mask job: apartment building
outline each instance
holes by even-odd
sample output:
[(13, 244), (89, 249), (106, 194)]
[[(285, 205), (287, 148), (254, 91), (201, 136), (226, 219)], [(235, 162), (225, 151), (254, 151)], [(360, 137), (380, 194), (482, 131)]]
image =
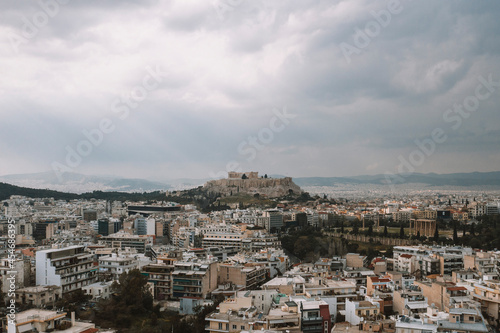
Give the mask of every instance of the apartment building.
[(246, 251), (253, 252), (257, 252), (269, 248), (281, 248), (281, 243), (278, 237), (274, 235), (261, 234), (259, 235), (254, 235), (242, 240), (242, 246), (241, 250)]
[(499, 327), (500, 311), (500, 282), (496, 281), (484, 281), (474, 284), (474, 291), (472, 295), (473, 299), (481, 303), (481, 309), (485, 315), (486, 319), (497, 327)]
[(209, 293), (217, 288), (217, 262), (195, 260), (191, 261), (179, 261), (174, 263), (174, 270), (172, 273), (172, 297), (176, 299), (187, 296), (206, 298), (209, 294)]
[(427, 298), (429, 303), (435, 305), (439, 311), (447, 311), (451, 308), (455, 307), (455, 304), (459, 304), (462, 302), (470, 300), (466, 287), (462, 286), (458, 286), (449, 281), (440, 280), (431, 282), (421, 281), (415, 281), (414, 284), (419, 287), (422, 292), (423, 296)]
[(104, 256), (99, 258), (99, 274), (107, 278), (105, 279), (118, 280), (121, 274), (128, 272), (134, 269), (139, 269), (139, 263), (137, 259), (124, 255), (118, 255), (113, 253), (108, 256)]
[(482, 317), (480, 312), (474, 308), (453, 308), (449, 310), (449, 319), (447, 320), (438, 321), (438, 331), (445, 332), (467, 332), (474, 333), (485, 332), (489, 332)]
[(62, 248), (55, 248), (47, 250), (41, 250), (36, 252), (36, 284), (44, 286), (53, 285), (62, 287), (62, 295), (72, 292), (97, 281), (97, 268), (93, 264), (92, 254), (86, 253), (84, 246), (72, 246)]
[(359, 325), (362, 321), (366, 320), (370, 320), (377, 317), (380, 313), (380, 304), (376, 302), (362, 301), (354, 301), (346, 300), (345, 316), (346, 320), (352, 325)]
[(368, 296), (372, 296), (375, 290), (382, 291), (380, 292), (387, 293), (391, 293), (394, 289), (394, 283), (388, 276), (386, 277), (370, 276), (367, 278), (367, 282), (366, 293)]
[(62, 296), (62, 292), (61, 287), (57, 286), (31, 286), (33, 287), (28, 287), (17, 289), (15, 295), (17, 303), (34, 307), (44, 307), (49, 305), (54, 306), (56, 301), (58, 301)]
[(207, 323), (206, 331), (210, 333), (233, 333), (244, 331), (254, 331), (267, 330), (269, 327), (269, 323), (264, 319), (262, 317), (256, 307), (252, 306), (248, 307), (238, 307), (238, 309), (230, 309), (223, 312), (214, 312), (208, 315), (205, 319)]
[(496, 259), (493, 253), (487, 252), (477, 252), (470, 255), (464, 255), (463, 262), (464, 260), (464, 269), (472, 269), (482, 276), (485, 276), (496, 273), (495, 264)]
[(218, 284), (232, 283), (238, 286), (242, 286), (246, 289), (250, 290), (255, 289), (259, 286), (265, 281), (268, 274), (268, 271), (265, 266), (258, 266), (231, 264), (220, 264), (218, 268)]
[(160, 255), (157, 259), (157, 263), (149, 264), (143, 267), (142, 266), (142, 271), (148, 278), (148, 282), (153, 285), (153, 296), (155, 300), (165, 300), (173, 298), (173, 283), (172, 274), (174, 270), (174, 263), (181, 259), (180, 253), (173, 252), (167, 255)]
[(418, 266), (417, 267), (417, 262), (416, 257), (410, 254), (401, 254), (398, 258), (396, 268), (397, 266), (397, 271), (404, 272), (412, 273), (416, 271)]
[(106, 236), (102, 237), (98, 242), (108, 247), (115, 248), (119, 248), (123, 250), (126, 248), (131, 248), (136, 249), (138, 253), (147, 253), (153, 244), (153, 237), (148, 235), (132, 235), (122, 231)]
[(401, 289), (394, 291), (393, 304), (393, 309), (396, 314), (401, 315), (410, 315), (419, 318), (421, 314), (427, 311), (428, 304), (428, 300), (423, 294), (421, 289), (417, 286), (412, 286), (411, 288), (405, 290)]
[(328, 303), (324, 301), (320, 300), (321, 301), (310, 301), (300, 302), (300, 315), (301, 323), (300, 327), (302, 332), (313, 333), (317, 333), (330, 332), (332, 328), (331, 315), (330, 315)]
[[(0, 274), (2, 285), (2, 293), (8, 293), (12, 282), (11, 278), (14, 277), (15, 279), (14, 284), (18, 287), (30, 286), (31, 263), (28, 258), (16, 258), (11, 261), (7, 258), (2, 258), (4, 259), (0, 259)], [(14, 271), (16, 274), (8, 273)]]
[(30, 310), (23, 311), (16, 314), (14, 323), (15, 325), (15, 332), (56, 332), (79, 333), (97, 332), (98, 331), (93, 323), (78, 321), (75, 320), (75, 313), (71, 312), (71, 319), (66, 318), (67, 313), (40, 309), (28, 309)]
[(283, 217), (282, 213), (278, 210), (269, 210), (264, 212), (264, 217), (268, 218), (268, 220), (264, 222), (266, 223), (265, 227), (268, 232), (270, 232), (274, 233), (280, 230), (283, 226)]
[(224, 247), (229, 246), (234, 247), (239, 250), (242, 248), (242, 240), (247, 237), (243, 233), (227, 232), (208, 232), (204, 234), (202, 241), (202, 248), (215, 247)]
[(108, 281), (106, 282), (97, 282), (90, 285), (88, 285), (82, 288), (83, 291), (85, 295), (90, 296), (93, 300), (106, 299), (111, 295), (111, 288), (113, 281)]
[(356, 253), (349, 253), (345, 255), (346, 262), (346, 266), (350, 268), (359, 268), (366, 267), (367, 265), (367, 259), (366, 257)]
[(461, 254), (447, 253), (439, 253), (435, 255), (440, 260), (440, 275), (447, 275), (451, 276), (453, 271), (463, 270), (464, 266), (463, 258), (465, 257)]
[(441, 270), (441, 268), (440, 259), (433, 255), (432, 255), (422, 258), (421, 273), (422, 276), (426, 276), (434, 274), (440, 274)]
[(406, 223), (410, 221), (412, 213), (411, 211), (398, 211), (392, 213), (392, 217), (394, 222), (401, 223), (401, 222)]

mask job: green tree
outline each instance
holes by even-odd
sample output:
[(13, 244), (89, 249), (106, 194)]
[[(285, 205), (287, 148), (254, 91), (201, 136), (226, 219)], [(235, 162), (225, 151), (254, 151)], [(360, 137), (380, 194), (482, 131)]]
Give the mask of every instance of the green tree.
[(458, 242), (458, 235), (457, 228), (457, 224), (455, 221), (454, 225), (453, 234), (453, 241), (456, 245)]
[(373, 232), (373, 228), (371, 224), (368, 229), (367, 235), (370, 236), (372, 236)]
[(388, 232), (387, 225), (384, 226), (383, 236), (386, 237), (388, 236)]
[(439, 236), (438, 225), (436, 222), (436, 226), (433, 239), (436, 242), (440, 241), (439, 240)]
[(471, 226), (470, 230), (470, 234), (473, 238), (475, 236), (474, 223), (472, 223)]
[(398, 238), (404, 239), (405, 237), (404, 228), (403, 224), (401, 224), (400, 231), (400, 237)]
[(357, 235), (358, 235), (359, 231), (359, 227), (357, 222), (355, 222), (357, 221), (353, 222), (353, 225), (352, 234)]
[(342, 218), (341, 225), (341, 233), (344, 234), (344, 221)]
[(141, 274), (139, 270), (135, 269), (128, 272), (123, 273), (120, 277), (118, 282), (114, 282), (111, 288), (112, 296), (107, 300), (100, 301), (98, 305), (99, 311), (96, 312), (96, 323), (101, 326), (112, 326), (118, 328), (122, 328), (131, 327), (134, 322), (151, 314), (153, 307), (153, 299), (149, 291), (147, 284), (147, 277)]

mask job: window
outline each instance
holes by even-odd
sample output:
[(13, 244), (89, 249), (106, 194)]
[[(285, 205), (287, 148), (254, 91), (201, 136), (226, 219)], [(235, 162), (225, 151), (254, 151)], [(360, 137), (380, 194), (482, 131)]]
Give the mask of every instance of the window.
[(245, 326), (243, 325), (241, 325), (240, 329), (243, 330), (245, 330)]
[(236, 330), (237, 329), (237, 325), (233, 324), (232, 327), (233, 330)]
[(219, 325), (219, 330), (222, 330), (222, 323), (219, 323), (218, 327)]

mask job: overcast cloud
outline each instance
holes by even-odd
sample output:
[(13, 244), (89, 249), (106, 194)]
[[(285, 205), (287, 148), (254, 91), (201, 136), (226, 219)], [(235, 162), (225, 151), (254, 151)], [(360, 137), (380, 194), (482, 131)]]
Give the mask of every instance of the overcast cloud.
[[(388, 10), (393, 2), (360, 0), (338, 1), (264, 1), (246, 0), (186, 1), (70, 1), (55, 0), (29, 1), (5, 0), (0, 3), (0, 152), (1, 156), (0, 175), (52, 170), (54, 165), (63, 165), (75, 172), (155, 179), (178, 178), (205, 178), (234, 166), (263, 173), (296, 176), (344, 176), (396, 172), (400, 155), (407, 159), (416, 148), (415, 140), (426, 140), (436, 128), (441, 128), (447, 137), (414, 171), (443, 173), (500, 170), (500, 86), (479, 104), (477, 110), (458, 122), (443, 119), (446, 110), (474, 95), (481, 78), (500, 81), (500, 4), (495, 1), (401, 1), (389, 22), (370, 37), (367, 45), (346, 57), (345, 45), (355, 46), (356, 29), (364, 30), (368, 22), (377, 22), (372, 13)], [(67, 146), (75, 151), (85, 137), (83, 132), (97, 129), (102, 119), (110, 119), (113, 129), (72, 167), (67, 162)], [(125, 117), (114, 104), (142, 84), (151, 71), (161, 71), (158, 83)], [(274, 116), (284, 110), (297, 117), (290, 118), (276, 131), (269, 126)], [(267, 139), (255, 149), (250, 145), (249, 136), (258, 137), (259, 132)]]

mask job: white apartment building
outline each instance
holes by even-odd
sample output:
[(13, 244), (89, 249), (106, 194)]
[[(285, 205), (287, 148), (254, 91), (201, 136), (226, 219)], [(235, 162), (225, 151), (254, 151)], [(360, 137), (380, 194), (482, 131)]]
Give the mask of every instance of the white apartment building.
[(70, 246), (70, 247), (47, 249), (49, 250), (41, 250), (36, 252), (36, 284), (44, 286), (53, 285), (62, 287), (62, 294), (72, 292), (97, 281), (97, 267), (94, 267), (91, 253), (85, 253), (84, 246)]

